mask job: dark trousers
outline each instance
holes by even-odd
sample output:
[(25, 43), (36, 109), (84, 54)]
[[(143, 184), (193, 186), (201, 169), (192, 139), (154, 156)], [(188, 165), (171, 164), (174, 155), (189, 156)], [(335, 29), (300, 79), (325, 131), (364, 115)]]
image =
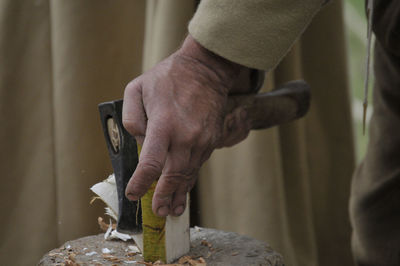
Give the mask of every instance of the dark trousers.
[(353, 230), (352, 243), (353, 253), (357, 265), (400, 265), (400, 0), (375, 0), (373, 28), (376, 38), (374, 57), (374, 63), (375, 81), (373, 95), (373, 105), (374, 109), (372, 119), (369, 126), (370, 138), (366, 157), (355, 173), (353, 180), (350, 207), (350, 213)]

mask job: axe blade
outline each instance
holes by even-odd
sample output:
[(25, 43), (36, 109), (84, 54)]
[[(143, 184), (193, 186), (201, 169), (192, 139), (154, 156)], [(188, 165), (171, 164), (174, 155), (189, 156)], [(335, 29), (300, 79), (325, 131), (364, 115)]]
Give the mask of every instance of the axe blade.
[(118, 213), (117, 230), (120, 232), (130, 234), (137, 234), (142, 232), (142, 219), (140, 201), (129, 201), (125, 196), (125, 189), (138, 163), (137, 145), (135, 139), (127, 132), (122, 123), (122, 100), (117, 100), (99, 104), (98, 108), (99, 108), (101, 123), (109, 154), (114, 172), (116, 182), (118, 199)]

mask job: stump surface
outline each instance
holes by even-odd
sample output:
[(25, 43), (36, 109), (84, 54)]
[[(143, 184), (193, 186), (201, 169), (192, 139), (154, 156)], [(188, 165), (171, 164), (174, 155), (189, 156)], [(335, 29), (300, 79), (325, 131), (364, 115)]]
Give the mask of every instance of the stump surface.
[[(190, 251), (187, 255), (195, 259), (202, 257), (206, 261), (207, 265), (264, 265), (279, 266), (284, 265), (282, 256), (274, 251), (269, 245), (264, 242), (230, 232), (226, 232), (213, 229), (200, 228), (196, 227), (191, 229), (191, 247)], [(105, 241), (102, 233), (98, 235), (90, 236), (67, 242), (59, 248), (53, 250), (48, 253), (40, 260), (39, 265), (143, 265), (143, 258), (141, 254), (135, 254), (133, 252), (135, 245), (133, 241)], [(103, 253), (105, 252), (112, 251), (109, 253)]]

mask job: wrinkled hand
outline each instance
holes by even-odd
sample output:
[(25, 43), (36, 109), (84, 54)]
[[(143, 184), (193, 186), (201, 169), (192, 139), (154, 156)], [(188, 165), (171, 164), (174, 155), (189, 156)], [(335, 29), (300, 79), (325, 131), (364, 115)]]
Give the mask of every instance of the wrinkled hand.
[(128, 132), (135, 137), (138, 143), (143, 144), (138, 165), (126, 188), (126, 196), (131, 200), (137, 200), (144, 195), (150, 186), (155, 180), (159, 179), (154, 195), (152, 204), (153, 212), (159, 216), (176, 215), (181, 215), (185, 209), (187, 192), (194, 186), (200, 166), (207, 160), (215, 148), (234, 144), (245, 138), (250, 130), (244, 110), (237, 109), (233, 113), (226, 115), (225, 110), (228, 93), (234, 89), (237, 78), (244, 67), (230, 62), (206, 50), (188, 36), (183, 45), (179, 50), (147, 72), (137, 78), (128, 84), (125, 90), (123, 112), (123, 123)]

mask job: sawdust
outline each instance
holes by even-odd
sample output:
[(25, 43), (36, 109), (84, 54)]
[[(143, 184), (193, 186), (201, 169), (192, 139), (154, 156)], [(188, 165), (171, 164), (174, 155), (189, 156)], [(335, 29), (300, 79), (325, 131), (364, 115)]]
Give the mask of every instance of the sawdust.
[[(71, 265), (75, 266), (82, 265), (132, 265), (165, 266), (193, 266), (216, 265), (284, 265), (281, 256), (273, 251), (266, 243), (232, 233), (219, 231), (212, 229), (198, 229), (191, 229), (191, 251), (176, 262), (171, 264), (166, 264), (161, 262), (153, 263), (143, 262), (143, 257), (141, 253), (137, 253), (137, 251), (132, 240), (125, 242), (117, 240), (111, 241), (106, 241), (103, 234), (81, 238), (65, 243), (62, 247), (52, 250), (44, 256), (38, 265)], [(110, 251), (109, 255), (103, 256), (105, 249)], [(88, 256), (86, 254), (94, 253), (94, 255)]]
[(61, 248), (54, 251), (56, 252), (49, 252), (48, 255), (49, 256), (59, 260), (60, 260), (64, 261), (60, 263), (55, 263), (52, 265), (69, 266), (78, 266), (82, 265), (80, 264), (76, 261), (76, 253), (71, 250), (73, 249), (65, 247), (63, 248)]
[[(54, 258), (52, 265), (63, 266), (79, 266), (88, 265), (86, 261), (82, 261), (82, 256), (93, 258), (90, 265), (124, 265), (128, 264), (154, 266), (207, 266), (204, 258), (197, 256), (191, 256), (187, 255), (180, 258), (176, 263), (168, 264), (158, 261), (153, 263), (141, 261), (144, 258), (138, 260), (137, 255), (141, 254), (140, 252), (134, 251), (133, 246), (128, 246), (125, 250), (126, 253), (121, 256), (122, 254), (113, 255), (114, 251), (111, 247), (107, 248), (102, 248), (102, 253), (94, 251), (92, 248), (84, 248), (73, 245), (67, 244), (62, 247), (51, 251), (47, 254), (50, 258)], [(98, 222), (108, 226), (99, 216)], [(96, 262), (95, 256), (99, 256), (100, 260)], [(80, 259), (76, 259), (78, 254)], [(100, 244), (95, 246), (101, 246)]]
[(191, 256), (184, 256), (180, 258), (177, 263), (170, 264), (166, 264), (161, 261), (157, 261), (153, 263), (145, 262), (139, 262), (137, 263), (142, 264), (148, 266), (192, 266), (205, 266), (207, 265), (205, 260), (201, 257), (196, 259)]

